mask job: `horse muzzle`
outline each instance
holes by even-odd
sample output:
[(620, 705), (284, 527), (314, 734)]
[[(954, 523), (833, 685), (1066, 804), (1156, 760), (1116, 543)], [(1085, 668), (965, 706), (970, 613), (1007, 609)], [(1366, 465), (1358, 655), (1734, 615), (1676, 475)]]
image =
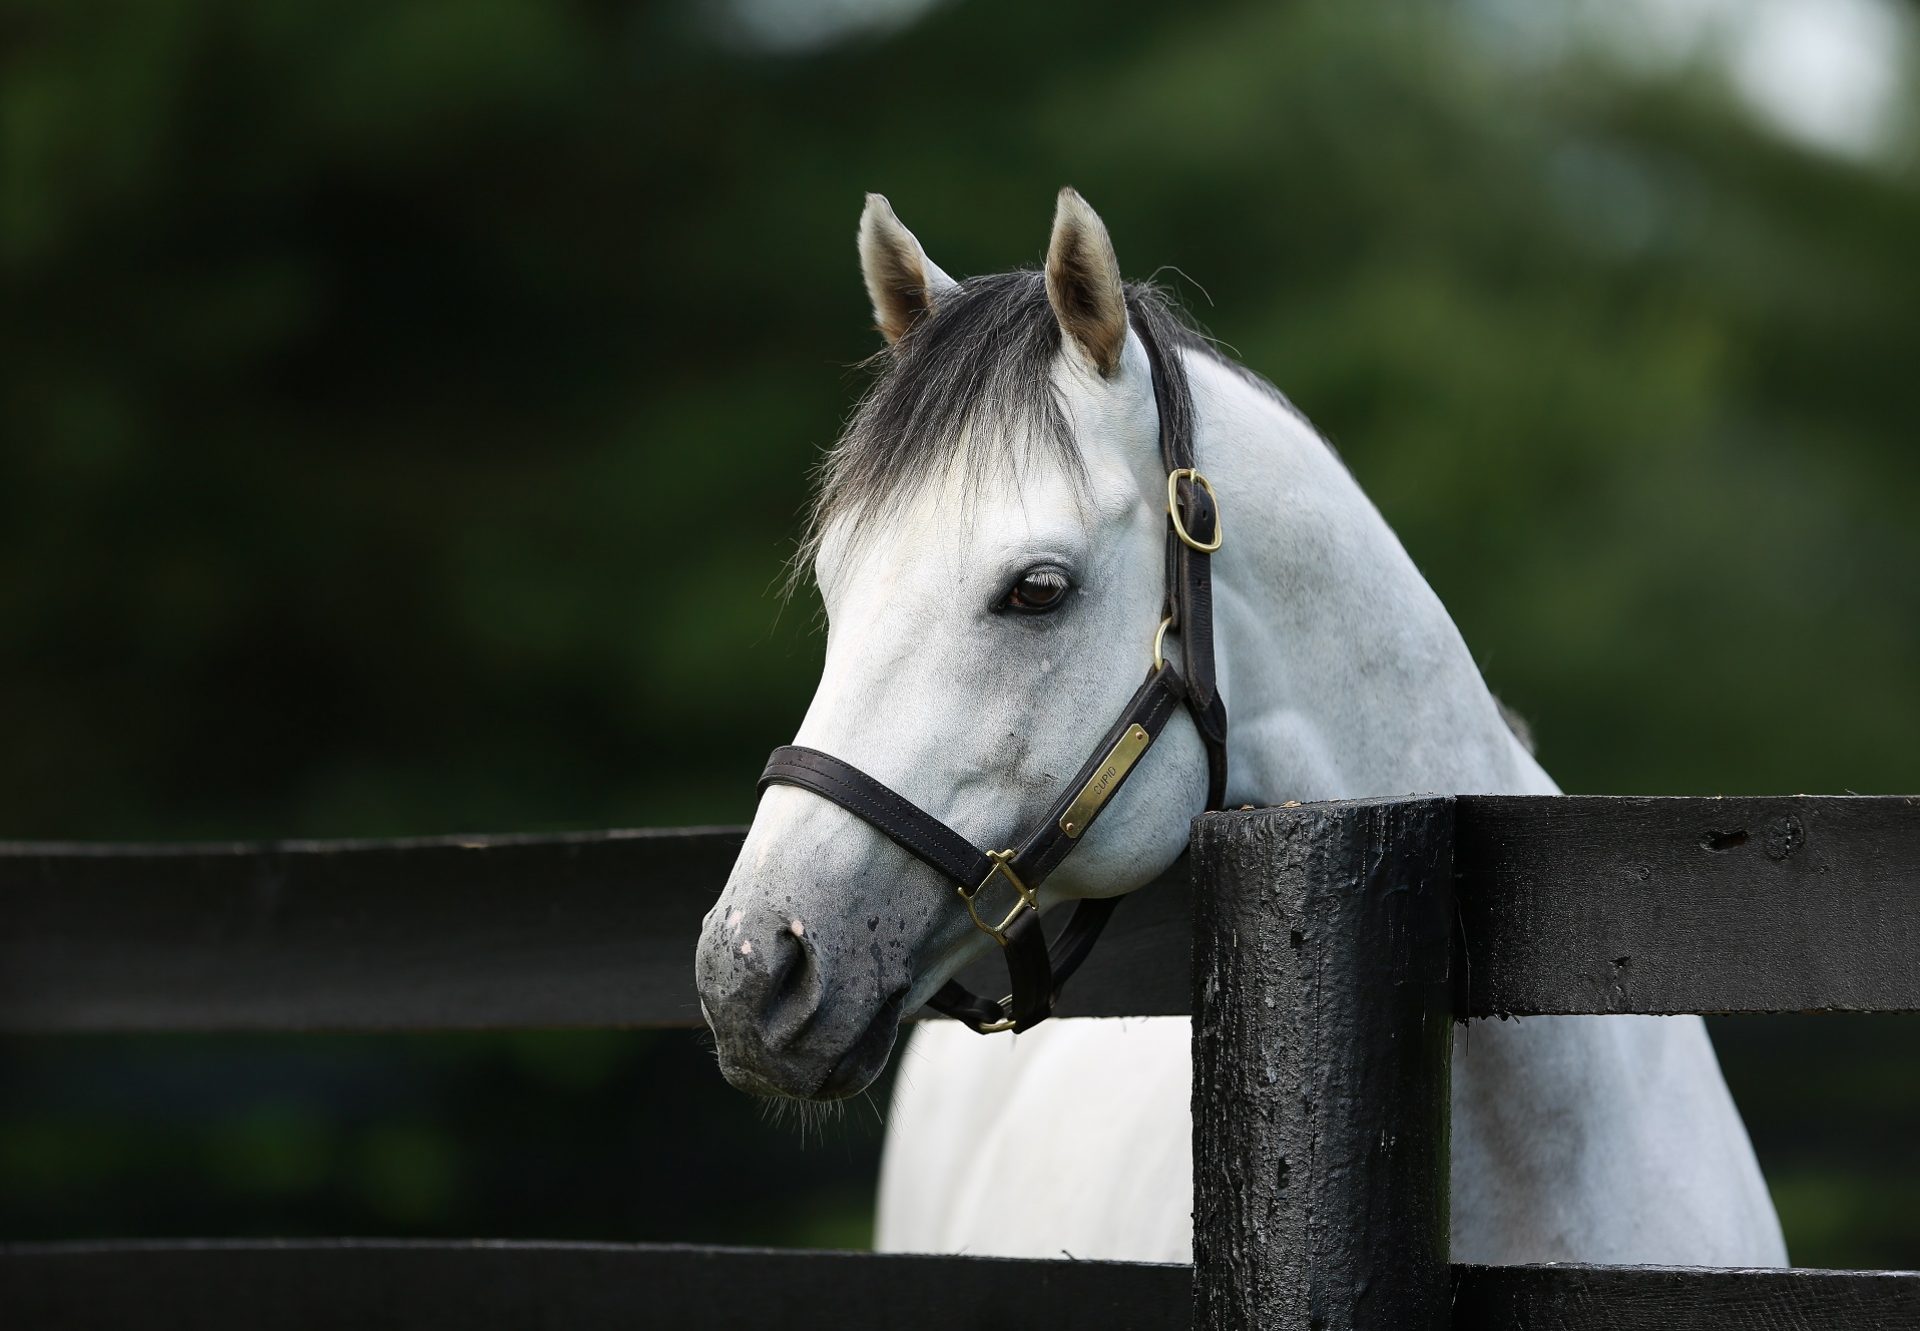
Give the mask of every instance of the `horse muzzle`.
[(859, 1094), (882, 1072), (896, 1039), (909, 982), (907, 975), (882, 976), (873, 948), (856, 949), (846, 956), (809, 930), (804, 921), (729, 906), (725, 899), (706, 919), (696, 958), (696, 976), (703, 1012), (714, 1035), (721, 1071), (735, 1087), (753, 1094), (828, 1101)]

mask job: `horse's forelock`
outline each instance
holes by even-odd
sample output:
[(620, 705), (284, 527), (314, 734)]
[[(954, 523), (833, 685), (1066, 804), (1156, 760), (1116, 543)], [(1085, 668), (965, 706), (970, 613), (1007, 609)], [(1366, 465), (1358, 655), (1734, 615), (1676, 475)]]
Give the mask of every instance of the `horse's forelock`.
[[(792, 571), (795, 584), (811, 569), (827, 529), (846, 519), (850, 554), (900, 508), (899, 501), (960, 461), (967, 491), (975, 494), (991, 480), (1022, 476), (1035, 462), (1056, 464), (1078, 488), (1086, 484), (1085, 462), (1052, 376), (1063, 338), (1040, 271), (1026, 270), (969, 279), (943, 295), (930, 314), (867, 362), (878, 373), (819, 469), (817, 494)], [(1126, 285), (1128, 309), (1167, 346), (1219, 355), (1184, 319), (1161, 290), (1145, 282)]]

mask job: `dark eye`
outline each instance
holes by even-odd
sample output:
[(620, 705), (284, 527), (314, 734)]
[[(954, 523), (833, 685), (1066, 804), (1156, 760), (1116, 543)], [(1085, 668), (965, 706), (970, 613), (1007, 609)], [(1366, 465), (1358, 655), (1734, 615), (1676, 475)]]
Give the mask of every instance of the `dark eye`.
[(1063, 603), (1071, 584), (1064, 574), (1054, 569), (1041, 568), (1027, 571), (1010, 589), (1004, 603), (1007, 609), (1029, 613), (1043, 613), (1055, 610)]

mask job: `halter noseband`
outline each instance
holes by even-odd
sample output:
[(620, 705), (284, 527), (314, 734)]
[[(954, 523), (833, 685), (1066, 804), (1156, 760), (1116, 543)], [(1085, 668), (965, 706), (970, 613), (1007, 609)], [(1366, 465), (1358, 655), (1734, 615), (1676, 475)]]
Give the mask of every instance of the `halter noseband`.
[[(775, 783), (802, 787), (838, 804), (953, 881), (975, 924), (1003, 947), (1013, 992), (993, 1003), (949, 979), (927, 1004), (983, 1033), (1027, 1030), (1050, 1016), (1062, 987), (1087, 956), (1121, 898), (1083, 898), (1050, 948), (1040, 922), (1037, 889), (1071, 851), (1119, 789), (1179, 706), (1185, 706), (1208, 752), (1208, 810), (1223, 807), (1227, 774), (1226, 711), (1216, 686), (1209, 558), (1222, 542), (1217, 495), (1194, 465), (1193, 413), (1186, 381), (1137, 310), (1133, 322), (1149, 356), (1159, 427), (1160, 450), (1168, 472), (1167, 587), (1149, 672), (1116, 721), (1037, 827), (1017, 848), (985, 851), (875, 778), (828, 754), (798, 745), (776, 748), (760, 778), (759, 790)], [(982, 911), (981, 895), (999, 879), (1015, 893), (1011, 907), (997, 923)], [(1186, 668), (1184, 676), (1161, 652), (1168, 631), (1179, 632)]]

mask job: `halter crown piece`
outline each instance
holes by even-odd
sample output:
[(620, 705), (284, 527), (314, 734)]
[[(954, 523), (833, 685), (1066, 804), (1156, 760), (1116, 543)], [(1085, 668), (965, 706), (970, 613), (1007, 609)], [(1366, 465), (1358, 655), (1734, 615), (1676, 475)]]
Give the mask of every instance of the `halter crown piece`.
[[(830, 754), (797, 745), (775, 749), (758, 783), (800, 786), (842, 806), (951, 880), (976, 925), (1001, 945), (1011, 976), (1011, 994), (991, 1002), (950, 979), (928, 1001), (928, 1005), (981, 1033), (1028, 1030), (1051, 1015), (1061, 989), (1087, 956), (1121, 898), (1082, 898), (1051, 947), (1041, 926), (1037, 889), (1075, 847), (1180, 705), (1185, 705), (1208, 752), (1208, 810), (1222, 808), (1227, 778), (1226, 711), (1216, 686), (1209, 558), (1223, 543), (1217, 495), (1194, 464), (1193, 415), (1187, 384), (1138, 312), (1132, 322), (1146, 349), (1152, 373), (1162, 458), (1168, 472), (1167, 586), (1149, 672), (1118, 718), (1036, 828), (1015, 848), (985, 851), (878, 780)], [(983, 911), (983, 893), (1000, 885), (1012, 891), (1012, 904), (1001, 919)], [(1161, 652), (1168, 631), (1179, 633), (1186, 669), (1184, 676)]]

